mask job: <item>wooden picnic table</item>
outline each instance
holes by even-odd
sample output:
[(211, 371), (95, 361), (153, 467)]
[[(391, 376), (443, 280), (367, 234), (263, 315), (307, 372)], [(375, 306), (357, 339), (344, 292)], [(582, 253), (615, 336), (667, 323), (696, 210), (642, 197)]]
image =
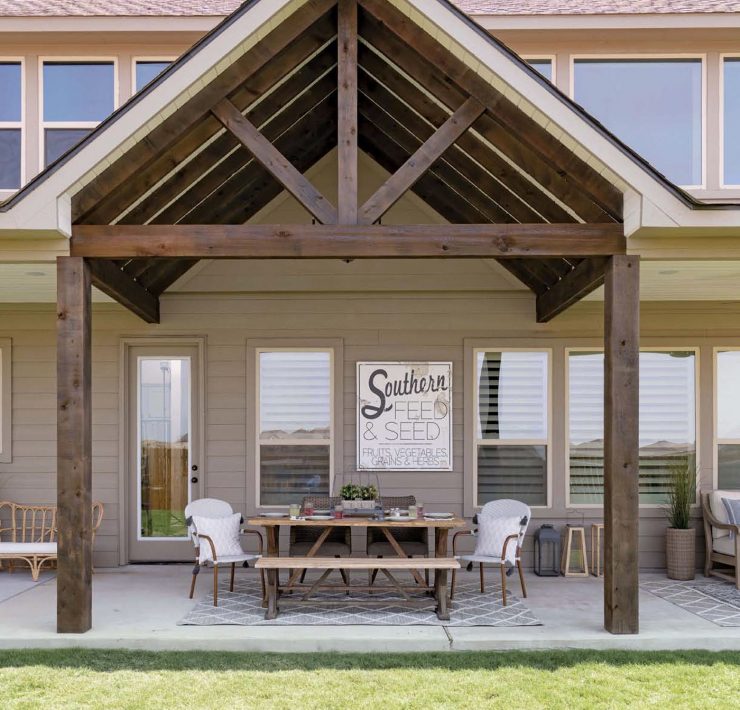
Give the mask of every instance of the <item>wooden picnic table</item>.
[[(322, 532), (304, 557), (315, 557), (331, 532), (332, 528), (339, 527), (368, 528), (373, 527), (381, 529), (398, 558), (409, 558), (393, 535), (393, 529), (406, 528), (426, 528), (435, 530), (434, 556), (438, 558), (447, 558), (449, 530), (466, 526), (465, 520), (458, 517), (443, 519), (419, 518), (400, 521), (387, 519), (380, 520), (370, 517), (344, 517), (340, 519), (318, 520), (297, 519), (257, 516), (247, 520), (249, 526), (257, 526), (265, 528), (267, 543), (266, 557), (279, 557), (279, 531), (281, 526), (304, 526), (320, 528)], [(432, 593), (439, 588), (440, 580), (447, 574), (441, 570), (435, 570), (435, 583), (430, 587), (416, 569), (409, 569), (418, 585)], [(293, 587), (302, 570), (295, 569), (289, 579), (286, 589)]]

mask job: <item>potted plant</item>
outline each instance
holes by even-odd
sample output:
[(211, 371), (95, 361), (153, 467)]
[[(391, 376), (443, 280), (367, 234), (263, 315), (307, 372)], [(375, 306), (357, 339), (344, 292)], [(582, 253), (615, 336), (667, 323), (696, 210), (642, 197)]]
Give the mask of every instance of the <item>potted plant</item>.
[(675, 465), (671, 469), (669, 482), (667, 512), (669, 526), (666, 532), (666, 565), (668, 578), (676, 580), (693, 580), (695, 576), (695, 529), (690, 526), (691, 507), (696, 501), (696, 469), (690, 460), (685, 463)]
[(375, 505), (375, 500), (377, 496), (377, 489), (375, 485), (362, 486), (354, 483), (349, 483), (342, 486), (340, 490), (340, 495), (342, 498), (342, 504), (345, 509), (373, 509)]

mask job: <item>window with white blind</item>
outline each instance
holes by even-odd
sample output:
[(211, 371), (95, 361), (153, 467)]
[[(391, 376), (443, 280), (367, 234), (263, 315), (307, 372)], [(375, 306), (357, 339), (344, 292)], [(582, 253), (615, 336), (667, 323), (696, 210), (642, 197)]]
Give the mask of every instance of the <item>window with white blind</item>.
[(12, 429), (11, 416), (12, 412), (11, 399), (11, 340), (7, 338), (0, 338), (0, 463), (8, 463), (12, 462), (11, 447), (12, 438), (11, 433)]
[(476, 506), (501, 498), (514, 498), (533, 506), (548, 506), (549, 406), (549, 351), (475, 350), (476, 435), (475, 447)]
[(738, 404), (740, 400), (740, 350), (724, 350), (715, 352), (716, 392), (716, 433), (717, 489), (740, 489), (740, 408)]
[(330, 494), (333, 463), (333, 411), (332, 384), (333, 352), (325, 349), (275, 349), (257, 351), (258, 402), (257, 433), (258, 505), (287, 505), (300, 502), (305, 494)]
[[(696, 352), (692, 350), (668, 351), (644, 351), (640, 352), (639, 419), (640, 503), (645, 504), (665, 504), (671, 470), (677, 466), (694, 466), (696, 459)], [(572, 505), (603, 504), (604, 454), (604, 355), (600, 352), (569, 351), (568, 356), (569, 479), (569, 500)]]

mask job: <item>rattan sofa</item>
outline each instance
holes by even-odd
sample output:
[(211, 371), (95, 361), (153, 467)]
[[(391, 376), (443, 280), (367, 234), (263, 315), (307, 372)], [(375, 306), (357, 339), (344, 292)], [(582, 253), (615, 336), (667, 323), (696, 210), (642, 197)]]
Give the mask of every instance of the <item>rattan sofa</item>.
[[(740, 498), (740, 491), (724, 491), (718, 490), (701, 493), (706, 548), (705, 567), (704, 573), (707, 577), (716, 576), (734, 583), (736, 587), (740, 590), (740, 572), (738, 568), (738, 561), (740, 557), (740, 526), (730, 524), (721, 499), (725, 497)], [(715, 564), (724, 565), (724, 568), (716, 568)], [(732, 575), (728, 568), (734, 568)]]

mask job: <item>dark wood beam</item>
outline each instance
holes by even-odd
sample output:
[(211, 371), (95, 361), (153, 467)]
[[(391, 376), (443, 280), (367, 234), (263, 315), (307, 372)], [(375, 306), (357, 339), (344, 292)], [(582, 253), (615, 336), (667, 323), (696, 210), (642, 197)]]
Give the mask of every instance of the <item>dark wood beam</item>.
[(358, 126), (357, 103), (358, 13), (357, 0), (339, 0), (338, 5), (338, 185), (338, 221), (342, 224), (356, 224), (358, 220)]
[[(119, 220), (115, 220), (121, 224), (176, 223), (229, 179), (254, 159), (229, 131), (223, 131), (221, 135), (200, 151), (196, 158), (184, 163)], [(254, 125), (260, 126), (267, 139), (274, 140), (307, 111), (311, 110), (318, 101), (336, 89), (331, 69), (336, 65), (336, 50), (330, 44), (299, 68), (286, 80), (265, 94), (258, 103), (247, 111), (246, 116)], [(273, 64), (278, 64), (281, 71), (290, 70), (292, 62), (287, 65), (278, 56), (266, 67), (271, 70), (263, 73), (280, 76), (278, 69), (272, 70)], [(262, 72), (259, 79), (261, 83), (264, 79)], [(213, 118), (220, 128), (222, 124)]]
[(148, 323), (159, 323), (159, 303), (158, 298), (143, 287), (117, 265), (106, 259), (95, 259), (90, 261), (89, 268), (93, 285)]
[(563, 255), (591, 256), (624, 253), (625, 245), (621, 224), (576, 224), (556, 225), (542, 224), (461, 224), (397, 226), (289, 225), (74, 225), (71, 249), (72, 255), (113, 259), (128, 258), (391, 258), (397, 257), (518, 258), (556, 257)]
[(359, 221), (365, 224), (372, 224), (397, 202), (403, 195), (431, 166), (470, 126), (484, 112), (484, 107), (475, 99), (469, 98), (426, 140), (401, 168), (388, 178), (365, 203), (360, 210)]
[[(367, 11), (361, 14), (361, 36), (367, 36), (371, 43), (424, 85), (429, 78), (432, 94), (450, 106), (457, 105), (442, 98), (450, 85), (466, 95), (476, 97), (489, 111), (474, 127), (525, 171), (567, 204), (578, 203), (577, 214), (588, 221), (605, 221), (608, 217), (621, 222), (622, 198), (620, 191), (554, 137), (445, 47), (386, 0), (360, 0), (361, 7)], [(430, 77), (416, 73), (417, 68), (408, 66), (410, 56), (416, 65), (431, 67)]]
[(150, 268), (142, 274), (139, 280), (140, 284), (150, 292), (158, 296), (165, 291), (199, 261), (192, 259), (176, 259), (167, 261), (159, 260), (152, 260)]
[(76, 257), (57, 257), (57, 539), (58, 551), (57, 574), (57, 632), (62, 633), (84, 633), (92, 627), (92, 561), (93, 545), (92, 490), (91, 281), (89, 268), (84, 259)]
[(314, 217), (323, 224), (337, 224), (337, 213), (335, 208), (280, 152), (230, 101), (224, 100), (212, 108), (213, 113), (222, 123), (250, 152), (259, 163), (272, 174), (275, 179)]
[(604, 277), (607, 259), (602, 258), (583, 259), (569, 274), (562, 277), (544, 292), (538, 295), (536, 306), (537, 322), (542, 323), (547, 322), (593, 291), (604, 283)]
[(639, 257), (622, 255), (610, 258), (606, 267), (604, 316), (605, 361), (604, 426), (604, 512), (605, 530), (604, 617), (606, 630), (615, 634), (636, 634), (639, 630), (639, 345)]
[(309, 0), (244, 54), (165, 120), (86, 186), (73, 200), (73, 222), (107, 222), (111, 213), (122, 212), (121, 205), (135, 201), (142, 191), (142, 186), (151, 187), (222, 128), (217, 120), (208, 120), (209, 110), (220, 100), (236, 91), (240, 92), (242, 105), (248, 105), (274, 84), (275, 79), (268, 74), (262, 81), (261, 74), (271, 60), (284, 50), (301, 51), (307, 57), (327, 40), (326, 36), (310, 32), (316, 25), (327, 19), (331, 34), (335, 29), (335, 19), (326, 16), (333, 12), (336, 0)]

